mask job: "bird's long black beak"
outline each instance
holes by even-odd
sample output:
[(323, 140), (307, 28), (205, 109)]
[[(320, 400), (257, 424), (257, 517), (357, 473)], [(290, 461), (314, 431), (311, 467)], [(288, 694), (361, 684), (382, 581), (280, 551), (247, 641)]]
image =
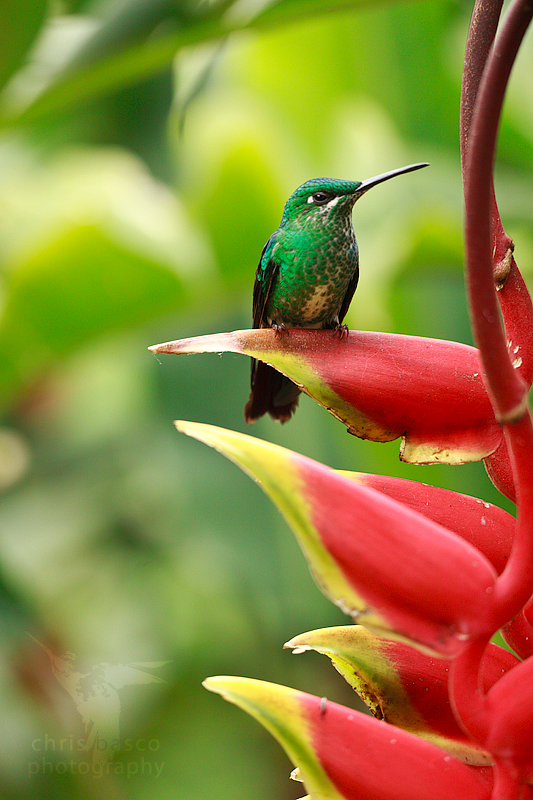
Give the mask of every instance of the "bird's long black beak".
[(429, 166), (429, 163), (416, 163), (394, 170), (381, 174), (362, 182), (358, 188), (356, 193), (358, 197), (374, 186), (398, 175), (410, 172)]

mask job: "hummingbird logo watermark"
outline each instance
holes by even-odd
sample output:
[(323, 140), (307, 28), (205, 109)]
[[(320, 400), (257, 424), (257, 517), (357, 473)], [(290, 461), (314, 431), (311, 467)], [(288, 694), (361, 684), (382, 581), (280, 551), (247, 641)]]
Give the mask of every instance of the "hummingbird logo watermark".
[[(123, 664), (101, 663), (88, 667), (78, 665), (78, 659), (70, 652), (59, 656), (32, 636), (28, 634), (47, 654), (53, 676), (72, 699), (81, 723), (82, 737), (72, 736), (56, 740), (48, 736), (32, 741), (32, 750), (37, 753), (42, 752), (42, 770), (37, 761), (30, 765), (30, 775), (42, 771), (54, 771), (51, 761), (46, 760), (52, 753), (73, 754), (69, 771), (88, 772), (97, 775), (124, 772), (130, 775), (139, 772), (139, 765), (124, 764), (120, 762), (111, 764), (117, 751), (142, 753), (142, 772), (152, 774), (152, 766), (158, 778), (163, 765), (147, 761), (144, 752), (150, 758), (159, 748), (159, 740), (127, 739), (121, 742), (120, 731), (120, 717), (121, 705), (119, 691), (127, 686), (166, 682), (152, 672), (166, 665), (170, 661), (132, 662)], [(78, 759), (83, 753), (87, 760), (74, 760), (77, 753)], [(68, 771), (64, 769), (58, 770), (56, 765), (55, 771)]]

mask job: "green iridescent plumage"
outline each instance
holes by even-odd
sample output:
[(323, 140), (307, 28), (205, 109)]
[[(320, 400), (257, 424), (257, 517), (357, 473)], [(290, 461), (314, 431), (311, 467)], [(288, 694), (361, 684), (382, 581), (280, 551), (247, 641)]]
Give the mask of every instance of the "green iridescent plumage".
[[(329, 328), (344, 335), (348, 330), (342, 323), (357, 286), (359, 271), (358, 248), (352, 224), (352, 206), (369, 188), (390, 178), (428, 165), (414, 164), (376, 177), (364, 182), (332, 179), (312, 179), (300, 186), (287, 201), (279, 227), (266, 243), (257, 269), (253, 295), (253, 328), (272, 327), (281, 335), (288, 328)], [(296, 407), (300, 391), (290, 380), (262, 362), (252, 360), (251, 394), (245, 409), (246, 422), (251, 422), (268, 412), (275, 419), (287, 421)]]

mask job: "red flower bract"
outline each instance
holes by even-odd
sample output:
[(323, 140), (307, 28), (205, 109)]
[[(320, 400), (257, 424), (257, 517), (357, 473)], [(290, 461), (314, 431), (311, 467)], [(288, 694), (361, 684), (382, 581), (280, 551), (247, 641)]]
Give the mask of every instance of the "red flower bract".
[(462, 463), (479, 460), (493, 453), (502, 441), (501, 429), (496, 420), (485, 386), (478, 352), (472, 347), (454, 342), (386, 333), (351, 331), (342, 341), (330, 331), (290, 329), (281, 337), (268, 329), (253, 329), (184, 339), (151, 346), (151, 352), (182, 354), (225, 351), (243, 353), (268, 363), (286, 375), (348, 427), (349, 432), (361, 438), (384, 442), (402, 437), (401, 459), (413, 463)]
[(324, 707), (316, 697), (301, 695), (308, 717), (314, 747), (319, 761), (332, 782), (346, 800), (447, 800), (454, 797), (474, 799), (490, 798), (492, 780), (491, 771), (480, 767), (469, 767), (433, 745), (385, 723), (331, 702)]
[(372, 607), (385, 614), (393, 628), (446, 653), (459, 648), (459, 641), (453, 637), (475, 635), (491, 629), (490, 594), (494, 584), (494, 570), (479, 551), (443, 527), (371, 489), (356, 484), (309, 460), (298, 457), (298, 463), (305, 497), (311, 509), (311, 517), (323, 544), (348, 578)]

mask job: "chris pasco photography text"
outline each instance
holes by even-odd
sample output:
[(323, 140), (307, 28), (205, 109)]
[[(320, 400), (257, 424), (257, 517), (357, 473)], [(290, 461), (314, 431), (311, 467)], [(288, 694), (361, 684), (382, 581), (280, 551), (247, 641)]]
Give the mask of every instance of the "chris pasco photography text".
[[(156, 739), (126, 739), (121, 743), (116, 739), (110, 742), (97, 736), (93, 748), (88, 753), (86, 741), (82, 738), (76, 739), (72, 737), (57, 739), (46, 736), (33, 740), (31, 747), (35, 754), (35, 760), (28, 762), (28, 777), (46, 774), (76, 774), (91, 775), (97, 779), (105, 775), (120, 775), (130, 778), (137, 776), (150, 776), (158, 778), (163, 771), (164, 763), (156, 760), (156, 754), (160, 747), (160, 742)], [(135, 760), (110, 760), (109, 755), (118, 753), (135, 755)], [(84, 760), (80, 759), (82, 752), (88, 757)]]

